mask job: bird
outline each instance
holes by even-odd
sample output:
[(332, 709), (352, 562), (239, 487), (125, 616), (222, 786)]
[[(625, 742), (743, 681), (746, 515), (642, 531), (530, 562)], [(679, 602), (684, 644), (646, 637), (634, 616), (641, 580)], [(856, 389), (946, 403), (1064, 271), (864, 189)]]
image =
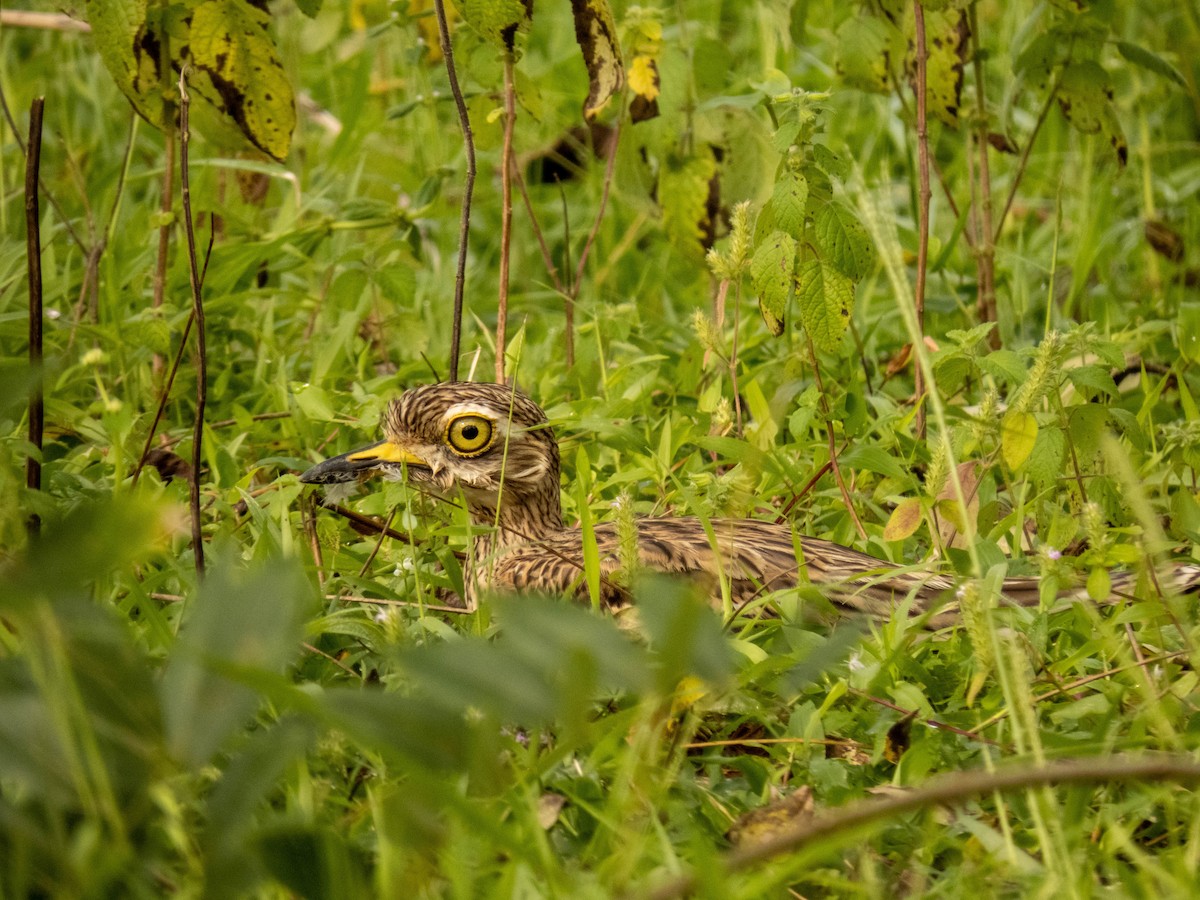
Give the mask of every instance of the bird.
[[(447, 382), (411, 387), (389, 403), (383, 418), (384, 440), (320, 461), (299, 476), (302, 483), (329, 486), (349, 485), (374, 476), (400, 480), (441, 497), (463, 499), (472, 524), (472, 545), (465, 574), (465, 603), (472, 609), (486, 591), (587, 597), (584, 531), (564, 522), (560, 496), (560, 454), (555, 434), (542, 408), (512, 385), (478, 382)], [(956, 598), (963, 581), (955, 576), (900, 566), (828, 540), (794, 533), (791, 523), (752, 519), (655, 516), (635, 519), (637, 568), (687, 577), (716, 599), (727, 596), (736, 610), (768, 592), (811, 582), (839, 609), (886, 620), (902, 605), (910, 615), (923, 615), (931, 628), (954, 622)], [(599, 601), (616, 612), (629, 605), (629, 591), (621, 582), (623, 567), (620, 527), (613, 521), (593, 525), (599, 573)], [(1001, 585), (1002, 599), (1010, 605), (1037, 606), (1041, 600), (1040, 579), (1007, 577)], [(1200, 584), (1200, 567), (1176, 566), (1164, 586), (1181, 593)], [(1111, 595), (1127, 595), (1135, 588), (1135, 572), (1113, 573)], [(1076, 587), (1061, 595), (1078, 599), (1087, 595)]]

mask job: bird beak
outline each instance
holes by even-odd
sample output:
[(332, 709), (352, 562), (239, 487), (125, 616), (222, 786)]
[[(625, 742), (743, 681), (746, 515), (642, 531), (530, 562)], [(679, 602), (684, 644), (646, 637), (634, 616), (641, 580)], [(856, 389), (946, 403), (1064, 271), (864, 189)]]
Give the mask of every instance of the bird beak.
[(327, 459), (306, 470), (300, 477), (302, 483), (327, 485), (352, 482), (371, 474), (376, 470), (397, 467), (403, 464), (429, 468), (428, 462), (394, 443), (385, 441)]

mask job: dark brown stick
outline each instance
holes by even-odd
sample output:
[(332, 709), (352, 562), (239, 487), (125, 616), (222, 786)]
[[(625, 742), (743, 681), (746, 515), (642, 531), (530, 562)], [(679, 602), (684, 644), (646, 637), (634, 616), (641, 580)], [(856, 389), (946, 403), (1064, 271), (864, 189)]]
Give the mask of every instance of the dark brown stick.
[[(968, 9), (977, 105), (976, 117), (978, 157), (977, 173), (979, 190), (980, 214), (977, 255), (979, 295), (978, 302), (978, 313), (981, 322), (997, 322), (997, 312), (995, 288), (995, 245), (993, 224), (993, 200), (991, 190), (988, 151), (988, 125), (983, 60), (975, 5), (970, 5)], [(1002, 344), (998, 327), (989, 331), (988, 342), (991, 349), (999, 349)]]
[[(44, 97), (36, 97), (31, 104), (24, 187), (25, 195), (26, 243), (29, 301), (29, 359), (33, 380), (29, 400), (29, 442), (35, 450), (26, 460), (26, 487), (32, 491), (41, 491), (41, 466), (40, 457), (43, 441), (44, 419), (44, 402), (42, 382), (43, 340), (43, 295), (41, 261), (39, 183), (44, 103)], [(40, 518), (35, 511), (28, 517), (27, 526), (31, 538), (40, 534)]]
[(512, 219), (512, 146), (516, 112), (515, 107), (514, 63), (512, 55), (507, 54), (504, 65), (504, 101), (505, 119), (501, 159), (501, 186), (502, 190), (500, 262), (496, 338), (495, 381), (500, 384), (505, 382), (507, 329)]
[(190, 99), (185, 86), (189, 68), (186, 64), (180, 74), (178, 85), (180, 93), (180, 165), (182, 210), (188, 251), (189, 281), (193, 304), (193, 315), (197, 337), (197, 403), (193, 432), (192, 476), (190, 482), (190, 503), (192, 518), (192, 537), (196, 569), (199, 576), (203, 578), (205, 567), (202, 529), (201, 525), (199, 480), (201, 469), (204, 416), (207, 397), (207, 367), (205, 322), (192, 216), (188, 160), (189, 146), (189, 115)]
[[(169, 116), (165, 122), (163, 132), (166, 155), (160, 208), (162, 223), (159, 229), (158, 243), (153, 282), (152, 309), (160, 309), (164, 299), (170, 240), (173, 224), (170, 219), (173, 206), (173, 188), (175, 157), (175, 131), (172, 120)], [(161, 370), (163, 362), (161, 355), (156, 352), (152, 359), (153, 370), (156, 377)]]
[[(919, 191), (918, 196), (918, 253), (914, 299), (918, 338), (924, 340), (924, 306), (928, 261), (930, 188), (929, 151), (927, 112), (927, 62), (928, 56), (922, 0), (914, 0), (916, 55), (916, 93)], [(925, 387), (923, 370), (916, 357), (919, 348), (914, 347), (914, 390), (917, 407), (915, 424), (918, 440), (924, 440), (926, 433)]]
[(456, 273), (449, 372), (448, 381), (453, 382), (458, 381), (458, 369), (460, 350), (466, 261), (467, 255), (471, 205), (476, 174), (476, 161), (473, 135), (465, 102), (457, 77), (443, 0), (434, 0), (441, 49), (446, 67), (450, 86), (458, 114), (467, 158), (467, 169), (464, 184), (464, 193), (459, 236), (459, 250)]

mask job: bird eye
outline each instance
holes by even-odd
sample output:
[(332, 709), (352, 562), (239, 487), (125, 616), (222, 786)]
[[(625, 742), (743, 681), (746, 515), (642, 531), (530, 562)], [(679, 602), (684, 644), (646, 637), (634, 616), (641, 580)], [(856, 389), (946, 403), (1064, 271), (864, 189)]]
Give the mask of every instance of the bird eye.
[(473, 456), (481, 454), (489, 448), (492, 442), (494, 431), (492, 421), (478, 415), (469, 414), (457, 417), (450, 422), (447, 432), (447, 441), (455, 452), (464, 456)]

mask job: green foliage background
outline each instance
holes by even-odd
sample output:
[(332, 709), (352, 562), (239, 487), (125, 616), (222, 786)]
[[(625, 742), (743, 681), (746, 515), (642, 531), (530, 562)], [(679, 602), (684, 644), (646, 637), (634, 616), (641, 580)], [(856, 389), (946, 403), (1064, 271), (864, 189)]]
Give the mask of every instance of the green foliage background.
[[(242, 199), (225, 149), (193, 143), (192, 196), (204, 245), (211, 211), (222, 218), (204, 283), (211, 379), (201, 482), (211, 575), (198, 586), (186, 531), (186, 479), (132, 478), (164, 380), (153, 359), (174, 354), (191, 308), (177, 210), (163, 307), (151, 309), (165, 142), (132, 114), (86, 34), (0, 29), (0, 87), (21, 132), (32, 96), (47, 96), (42, 178), (62, 212), (43, 201), (47, 437), (42, 492), (25, 490), (27, 394), (23, 158), (10, 125), (0, 126), (0, 680), (0, 884), (6, 894), (598, 895), (643, 890), (694, 866), (714, 895), (959, 893), (1193, 893), (1200, 823), (1194, 796), (1178, 787), (1116, 785), (1035, 791), (892, 819), (852, 846), (832, 841), (734, 877), (715, 865), (734, 819), (803, 783), (822, 809), (944, 772), (1120, 751), (1197, 751), (1195, 602), (1161, 599), (1147, 578), (1128, 603), (987, 614), (933, 637), (906, 619), (825, 627), (799, 612), (826, 607), (809, 591), (774, 598), (782, 618), (722, 620), (675, 585), (645, 586), (640, 637), (570, 605), (499, 601), (467, 616), (439, 611), (437, 589), (454, 586), (466, 520), (390, 484), (353, 503), (412, 539), (377, 544), (314, 505), (293, 473), (370, 437), (390, 395), (445, 373), (464, 152), (426, 4), (367, 2), (273, 7), (272, 31), (289, 78), (304, 98), (287, 163), (255, 164), (270, 184), (261, 206)], [(966, 245), (978, 119), (970, 61), (957, 126), (930, 124), (935, 167), (926, 327), (935, 393), (928, 441), (916, 438), (911, 368), (888, 366), (911, 338), (904, 316), (915, 265), (917, 174), (912, 92), (894, 89), (906, 44), (879, 24), (897, 3), (699, 2), (614, 8), (622, 35), (662, 23), (660, 117), (624, 126), (609, 199), (576, 305), (575, 366), (565, 366), (563, 309), (520, 201), (516, 200), (508, 371), (547, 408), (564, 445), (567, 517), (654, 513), (775, 516), (826, 465), (830, 425), (866, 541), (827, 473), (790, 510), (795, 527), (906, 564), (940, 547), (942, 518), (978, 535), (966, 548), (942, 547), (943, 565), (962, 574), (1039, 573), (1108, 593), (1096, 572), (1166, 556), (1195, 558), (1200, 536), (1200, 293), (1200, 19), (1189, 3), (976, 3), (990, 132), (1018, 148), (989, 156), (997, 215), (1024, 171), (995, 246), (1000, 350), (976, 327), (978, 256)], [(815, 331), (791, 288), (778, 297), (779, 337), (758, 316), (754, 271), (736, 272), (723, 325), (712, 321), (714, 282), (700, 240), (711, 226), (729, 255), (728, 210), (750, 200), (752, 246), (815, 225), (795, 216), (797, 171), (870, 236), (847, 330)], [(567, 3), (540, 3), (521, 43), (515, 144), (540, 228), (560, 273), (572, 272), (604, 190), (604, 164), (587, 163), (563, 186), (539, 182), (540, 157), (579, 121), (588, 86)], [(497, 292), (502, 60), (491, 42), (460, 26), (453, 39), (481, 158), (470, 244), (464, 373), (491, 375)], [(160, 432), (188, 459), (196, 370), (186, 354)], [(952, 470), (977, 463), (978, 501), (961, 510), (942, 491)], [(887, 736), (912, 711), (917, 718), (897, 760)], [(823, 379), (817, 388), (806, 338), (811, 331)], [(31, 513), (43, 520), (41, 541), (26, 538)], [(86, 258), (105, 241), (92, 280)], [(1114, 126), (1129, 145), (1121, 167)]]

